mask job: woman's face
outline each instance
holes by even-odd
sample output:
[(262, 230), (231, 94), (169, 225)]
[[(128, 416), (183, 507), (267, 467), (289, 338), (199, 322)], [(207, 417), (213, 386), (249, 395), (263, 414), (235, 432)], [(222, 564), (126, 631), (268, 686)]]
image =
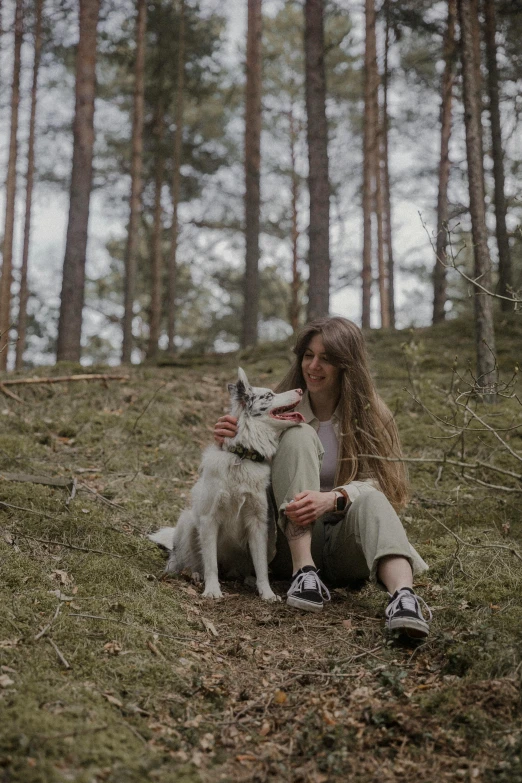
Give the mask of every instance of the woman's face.
[(340, 390), (340, 370), (330, 362), (328, 356), (325, 351), (324, 343), (320, 334), (315, 334), (311, 340), (303, 356), (301, 367), (307, 388), (311, 395), (319, 394), (333, 399), (338, 397)]

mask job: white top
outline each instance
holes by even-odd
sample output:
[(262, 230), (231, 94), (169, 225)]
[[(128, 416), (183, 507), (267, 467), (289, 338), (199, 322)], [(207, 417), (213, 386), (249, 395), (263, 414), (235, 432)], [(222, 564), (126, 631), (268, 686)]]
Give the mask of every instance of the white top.
[(338, 456), (338, 441), (332, 420), (324, 422), (320, 422), (317, 432), (319, 438), (324, 448), (324, 455), (322, 461), (320, 475), (320, 487), (321, 491), (330, 491), (333, 489), (335, 480)]

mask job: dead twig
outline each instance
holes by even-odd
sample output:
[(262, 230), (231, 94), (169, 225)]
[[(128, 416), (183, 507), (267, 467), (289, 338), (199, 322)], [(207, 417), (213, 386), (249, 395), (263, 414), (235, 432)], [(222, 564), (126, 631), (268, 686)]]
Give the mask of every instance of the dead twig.
[(28, 483), (42, 484), (47, 486), (72, 487), (76, 479), (63, 477), (55, 477), (41, 476), (22, 473), (13, 473), (1, 471), (0, 474), (0, 478), (10, 481)]
[(6, 388), (5, 387), (5, 381), (4, 383), (0, 383), (0, 392), (1, 392), (8, 397), (19, 403), (23, 404), (24, 402), (21, 398)]
[(72, 667), (71, 666), (66, 659), (59, 649), (54, 641), (50, 638), (47, 639), (55, 651), (59, 659), (62, 664), (66, 669), (71, 669)]
[(100, 616), (82, 613), (68, 613), (67, 617), (77, 617), (112, 622), (116, 622), (139, 630), (149, 634), (155, 634), (162, 637), (179, 641), (190, 642), (194, 641), (194, 637), (188, 636), (178, 636), (161, 632), (153, 628), (148, 628), (132, 623), (130, 623), (115, 617)]
[(454, 537), (456, 541), (465, 546), (478, 549), (495, 549), (504, 550), (509, 552), (522, 562), (522, 555), (514, 548), (507, 545), (497, 544), (474, 544), (465, 541), (434, 515), (430, 514), (435, 521), (439, 524), (449, 533)]
[(59, 615), (61, 608), (61, 602), (59, 602), (57, 606), (56, 610), (51, 620), (34, 638), (35, 641), (39, 640), (40, 638), (44, 636), (51, 627), (53, 623)]
[(78, 374), (78, 375), (47, 377), (39, 377), (3, 380), (0, 385), (4, 387), (16, 385), (41, 384), (50, 384), (66, 382), (88, 381), (97, 380), (113, 380), (124, 381), (129, 379), (129, 375), (103, 374)]
[(110, 556), (120, 559), (124, 559), (124, 556), (112, 552), (73, 545), (66, 542), (42, 539), (31, 536), (17, 530), (17, 535), (43, 544), (60, 546), (71, 549), (91, 553)]

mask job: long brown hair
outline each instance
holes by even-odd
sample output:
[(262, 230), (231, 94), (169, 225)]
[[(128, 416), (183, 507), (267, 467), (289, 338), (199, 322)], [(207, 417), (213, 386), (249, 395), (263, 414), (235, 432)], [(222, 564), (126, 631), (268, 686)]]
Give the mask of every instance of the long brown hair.
[(298, 387), (305, 389), (306, 385), (301, 366), (304, 354), (312, 338), (318, 334), (322, 337), (326, 354), (330, 363), (339, 368), (341, 390), (339, 403), (341, 416), (340, 455), (335, 482), (336, 487), (356, 479), (375, 478), (386, 496), (396, 510), (402, 508), (409, 499), (409, 488), (406, 470), (403, 462), (388, 461), (364, 455), (375, 455), (381, 457), (401, 460), (402, 453), (398, 431), (391, 412), (377, 393), (370, 371), (369, 362), (365, 341), (360, 329), (350, 320), (339, 317), (327, 317), (315, 320), (306, 325), (299, 334), (294, 349), (296, 360), (277, 388), (278, 393)]

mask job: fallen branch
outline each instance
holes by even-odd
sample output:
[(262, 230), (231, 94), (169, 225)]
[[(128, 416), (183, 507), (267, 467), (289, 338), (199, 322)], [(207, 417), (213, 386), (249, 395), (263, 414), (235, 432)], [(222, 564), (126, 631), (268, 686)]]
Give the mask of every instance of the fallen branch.
[(61, 477), (54, 477), (40, 476), (22, 473), (13, 473), (0, 471), (0, 478), (10, 481), (40, 484), (51, 486), (57, 486), (70, 488), (74, 486), (76, 479)]
[[(17, 530), (17, 535), (41, 543), (49, 545), (54, 545), (80, 551), (115, 557), (119, 559), (124, 559), (124, 556), (115, 553), (102, 550), (88, 548), (70, 544), (62, 541), (58, 541), (42, 539), (31, 536)], [(6, 505), (8, 504), (0, 503), (0, 505)]]
[[(427, 463), (443, 465), (450, 465), (475, 470), (482, 468), (488, 469), (514, 478), (518, 480), (522, 481), (522, 475), (505, 469), (500, 468), (483, 461), (477, 461), (470, 463), (457, 460), (443, 458), (395, 458), (382, 456), (374, 454), (359, 454), (360, 457), (370, 458), (395, 463)], [(521, 491), (517, 489), (509, 491)], [(489, 487), (494, 485), (485, 485)], [(494, 487), (501, 489), (503, 487)]]
[(190, 636), (178, 636), (164, 633), (152, 628), (146, 628), (133, 623), (131, 623), (115, 617), (100, 616), (82, 613), (68, 613), (67, 617), (76, 617), (106, 621), (111, 622), (116, 622), (131, 627), (149, 634), (154, 634), (162, 637), (179, 641), (191, 642), (194, 641), (194, 637)]
[(461, 538), (453, 531), (434, 515), (430, 514), (435, 521), (439, 524), (449, 533), (454, 537), (457, 542), (464, 546), (480, 549), (494, 549), (505, 550), (509, 552), (522, 562), (522, 555), (514, 548), (507, 545), (497, 544), (473, 544), (465, 541)]
[(49, 384), (65, 382), (87, 381), (96, 380), (115, 380), (124, 381), (129, 379), (129, 375), (101, 374), (80, 374), (78, 375), (47, 377), (39, 377), (3, 380), (0, 385), (1, 386), (25, 385), (32, 384)]
[(9, 390), (5, 388), (5, 384), (4, 383), (0, 383), (0, 391), (8, 397), (14, 400), (19, 403), (23, 403), (24, 401), (19, 397), (15, 394)]
[(44, 636), (51, 627), (53, 623), (59, 615), (61, 608), (61, 602), (59, 602), (54, 615), (50, 621), (34, 638), (35, 641), (39, 640), (40, 638)]
[(59, 659), (62, 664), (66, 669), (70, 669), (72, 668), (53, 640), (50, 638), (47, 639), (55, 651)]

